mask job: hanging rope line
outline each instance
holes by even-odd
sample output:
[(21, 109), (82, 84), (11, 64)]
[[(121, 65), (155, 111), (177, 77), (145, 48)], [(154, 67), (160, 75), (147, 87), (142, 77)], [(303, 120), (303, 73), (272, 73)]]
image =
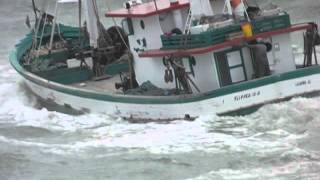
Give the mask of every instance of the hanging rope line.
[[(116, 28), (117, 32), (119, 35), (122, 41), (126, 47), (129, 52), (131, 52), (130, 48), (122, 34), (118, 28)], [(107, 10), (110, 11), (111, 11), (110, 4), (109, 6), (108, 0), (106, 0)], [(116, 27), (119, 27), (114, 17), (111, 18), (113, 22)]]

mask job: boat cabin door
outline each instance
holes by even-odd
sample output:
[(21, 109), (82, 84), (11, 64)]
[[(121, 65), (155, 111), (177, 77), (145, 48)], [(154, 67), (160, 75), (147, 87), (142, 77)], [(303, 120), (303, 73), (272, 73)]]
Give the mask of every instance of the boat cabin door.
[(233, 50), (235, 49), (232, 50), (215, 53), (215, 56), (216, 66), (219, 78), (220, 86), (222, 87), (242, 82), (247, 81), (247, 77), (246, 72), (243, 56), (242, 50), (241, 49)]

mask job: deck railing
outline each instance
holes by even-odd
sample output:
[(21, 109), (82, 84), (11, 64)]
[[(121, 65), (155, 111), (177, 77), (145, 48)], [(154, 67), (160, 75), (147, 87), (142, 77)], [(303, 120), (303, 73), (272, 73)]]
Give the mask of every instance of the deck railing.
[[(185, 49), (203, 47), (218, 44), (226, 41), (228, 35), (231, 33), (241, 32), (241, 24), (236, 24), (222, 28), (210, 29), (199, 34), (181, 35), (162, 35), (161, 38), (163, 46), (163, 49)], [(252, 20), (253, 32), (255, 34), (274, 30), (289, 27), (291, 24), (289, 14), (285, 13), (281, 15), (264, 17)], [(181, 43), (181, 39), (186, 40), (186, 43)]]

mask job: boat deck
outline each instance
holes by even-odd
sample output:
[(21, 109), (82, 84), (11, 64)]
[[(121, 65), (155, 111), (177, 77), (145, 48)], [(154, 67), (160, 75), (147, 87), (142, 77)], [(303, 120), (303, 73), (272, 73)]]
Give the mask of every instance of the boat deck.
[(89, 80), (84, 82), (71, 84), (71, 86), (82, 89), (96, 91), (113, 93), (118, 94), (123, 94), (123, 92), (119, 88), (118, 91), (115, 87), (115, 83), (117, 83), (121, 82), (120, 76), (118, 75), (116, 75), (109, 78), (104, 79), (100, 80)]

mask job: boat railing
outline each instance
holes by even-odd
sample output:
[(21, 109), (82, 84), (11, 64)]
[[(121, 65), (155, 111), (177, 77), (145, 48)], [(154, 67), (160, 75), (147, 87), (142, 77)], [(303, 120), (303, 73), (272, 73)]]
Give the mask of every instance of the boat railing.
[[(236, 23), (231, 25), (219, 28), (209, 28), (205, 31), (200, 33), (194, 34), (176, 34), (162, 35), (161, 38), (163, 46), (162, 49), (178, 49), (195, 48), (204, 47), (221, 43), (227, 40), (229, 35), (233, 33), (238, 33), (242, 31), (241, 27), (241, 23)], [(270, 31), (288, 27), (292, 25), (291, 24), (289, 14), (283, 12), (278, 15), (261, 17), (252, 20), (251, 22), (254, 34), (257, 34)], [(181, 44), (181, 39), (186, 39), (186, 43)]]

